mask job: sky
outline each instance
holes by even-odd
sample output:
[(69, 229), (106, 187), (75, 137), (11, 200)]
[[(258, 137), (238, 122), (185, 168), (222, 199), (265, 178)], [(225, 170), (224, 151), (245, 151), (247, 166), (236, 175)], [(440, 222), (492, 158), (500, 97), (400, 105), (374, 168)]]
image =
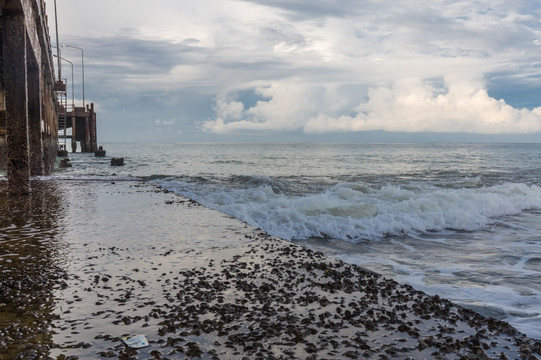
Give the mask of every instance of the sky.
[[(164, 142), (206, 141), (514, 141), (541, 142), (541, 0), (470, 0), (466, 1), (426, 0), (189, 0), (57, 0), (59, 43), (84, 48), (85, 101), (94, 103), (97, 111), (99, 141), (141, 141)], [(64, 47), (61, 55), (74, 63), (75, 104), (82, 104), (81, 50)], [(52, 43), (56, 45), (54, 1), (46, 0)], [(71, 66), (63, 62), (62, 75), (71, 85)]]

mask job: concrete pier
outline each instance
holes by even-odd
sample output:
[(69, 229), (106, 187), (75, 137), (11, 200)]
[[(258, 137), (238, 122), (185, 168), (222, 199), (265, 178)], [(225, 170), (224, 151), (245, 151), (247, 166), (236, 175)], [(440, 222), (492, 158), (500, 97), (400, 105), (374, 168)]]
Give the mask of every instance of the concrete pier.
[(0, 169), (6, 170), (10, 195), (28, 194), (30, 190), (30, 175), (44, 175), (53, 171), (55, 162), (58, 132), (57, 98), (54, 89), (54, 70), (44, 0), (0, 0), (0, 30), (1, 34), (0, 55)]
[(71, 135), (62, 135), (62, 130), (59, 136), (62, 138), (71, 138), (71, 142), (72, 152), (77, 152), (77, 143), (80, 143), (80, 152), (95, 152), (99, 149), (97, 143), (96, 114), (93, 102), (85, 107), (74, 107), (74, 109), (65, 113), (65, 123), (66, 129), (72, 128)]
[(24, 194), (30, 192), (30, 170), (28, 124), (28, 105), (26, 35), (24, 17), (21, 13), (13, 12), (2, 16), (3, 24), (2, 30), (3, 34), (4, 76), (4, 93), (5, 101), (7, 174), (10, 194)]

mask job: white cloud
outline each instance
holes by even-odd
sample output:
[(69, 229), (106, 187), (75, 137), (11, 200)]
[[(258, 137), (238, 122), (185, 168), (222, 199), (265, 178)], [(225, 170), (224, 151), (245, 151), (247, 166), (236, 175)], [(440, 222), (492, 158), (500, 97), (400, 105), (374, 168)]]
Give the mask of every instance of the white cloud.
[[(513, 103), (521, 100), (515, 87), (522, 86), (521, 93), (540, 91), (541, 65), (538, 54), (541, 35), (541, 8), (537, 2), (424, 0), (413, 2), (399, 2), (388, 0), (366, 0), (361, 6), (354, 0), (273, 1), (261, 0), (157, 0), (151, 3), (128, 0), (59, 0), (61, 41), (85, 48), (87, 94), (95, 101), (101, 101), (109, 117), (122, 116), (120, 103), (143, 104), (157, 113), (142, 117), (141, 123), (156, 117), (168, 119), (189, 114), (189, 120), (181, 120), (184, 134), (199, 130), (196, 123), (208, 132), (223, 133), (272, 130), (314, 133), (371, 130), (500, 133), (539, 133), (539, 96), (528, 95), (527, 110)], [(201, 100), (178, 106), (179, 96), (187, 93)], [(243, 99), (242, 92), (255, 91), (259, 102)], [(65, 55), (78, 59), (79, 52), (66, 50)], [(156, 125), (167, 125), (165, 120)]]
[(282, 130), (291, 131), (302, 127), (305, 117), (317, 110), (318, 104), (315, 93), (311, 92), (310, 88), (302, 84), (276, 82), (256, 89), (256, 94), (265, 99), (258, 101), (256, 105), (245, 109), (244, 104), (238, 101), (229, 99), (223, 96), (217, 98), (215, 109), (217, 117), (214, 121), (208, 121), (203, 124), (203, 129), (218, 133), (227, 133), (248, 130), (252, 131), (275, 130)]
[(176, 123), (176, 119), (166, 120), (155, 119), (154, 122), (154, 124), (159, 125), (169, 126), (174, 124)]
[(384, 86), (370, 89), (366, 100), (353, 107), (351, 100), (344, 98), (344, 93), (340, 88), (324, 87), (310, 87), (300, 84), (289, 83), (285, 84), (274, 83), (267, 87), (258, 88), (257, 92), (266, 99), (247, 109), (241, 102), (222, 97), (217, 100), (216, 108), (217, 118), (213, 121), (204, 122), (203, 128), (211, 132), (222, 133), (262, 130), (287, 131), (301, 130), (307, 133), (316, 133), (381, 130), (397, 132), (457, 132), (487, 134), (524, 134), (541, 132), (541, 106), (532, 110), (514, 108), (503, 101), (490, 97), (480, 81), (450, 77), (440, 86), (435, 86), (429, 81), (405, 80), (388, 87)]
[(422, 84), (416, 86), (397, 84), (392, 88), (383, 87), (370, 90), (368, 101), (362, 103), (356, 108), (354, 116), (342, 116), (335, 118), (323, 114), (308, 121), (303, 130), (309, 133), (320, 133), (332, 131), (355, 131), (380, 130), (406, 132), (455, 132), (489, 134), (524, 134), (541, 132), (541, 107), (531, 110), (513, 108), (503, 100), (498, 100), (490, 97), (485, 89), (476, 84), (458, 81), (446, 83), (447, 94), (438, 94), (430, 85)]
[(215, 110), (218, 119), (236, 120), (240, 120), (243, 114), (244, 110), (244, 105), (242, 102), (231, 100), (229, 100), (222, 96), (216, 101)]

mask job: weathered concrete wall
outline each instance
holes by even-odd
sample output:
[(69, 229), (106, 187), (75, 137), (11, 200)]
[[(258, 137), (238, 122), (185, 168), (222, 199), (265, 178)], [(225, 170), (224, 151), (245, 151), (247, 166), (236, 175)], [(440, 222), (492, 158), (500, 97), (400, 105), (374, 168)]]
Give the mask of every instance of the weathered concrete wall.
[(6, 142), (5, 135), (1, 135), (0, 133), (0, 169), (1, 171), (5, 171), (6, 169)]
[(5, 132), (5, 139), (0, 140), (0, 167), (5, 164), (10, 195), (30, 193), (30, 176), (47, 174), (53, 171), (56, 155), (58, 120), (57, 111), (57, 101), (54, 91), (54, 71), (50, 41), (45, 12), (45, 4), (43, 0), (0, 0), (1, 59), (0, 112), (4, 118), (4, 125), (0, 120), (0, 135)]
[(58, 148), (58, 144), (57, 139), (48, 136), (43, 138), (43, 160), (44, 174), (48, 174), (52, 173), (55, 167)]
[(6, 170), (6, 128), (5, 113), (4, 90), (4, 75), (3, 68), (4, 68), (3, 61), (3, 42), (2, 29), (3, 21), (0, 21), (0, 170)]
[(7, 172), (9, 193), (13, 195), (26, 194), (30, 192), (30, 171), (28, 125), (28, 108), (27, 69), (26, 65), (27, 59), (27, 39), (23, 13), (13, 11), (3, 16), (4, 74), (4, 92), (6, 111)]

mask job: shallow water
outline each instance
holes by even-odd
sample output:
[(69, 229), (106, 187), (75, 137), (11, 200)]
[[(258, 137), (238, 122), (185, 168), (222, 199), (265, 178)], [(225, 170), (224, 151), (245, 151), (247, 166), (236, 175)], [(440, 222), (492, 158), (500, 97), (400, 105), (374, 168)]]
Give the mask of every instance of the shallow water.
[(53, 177), (57, 179), (115, 180), (138, 177), (194, 199), (275, 235), (323, 250), (331, 255), (380, 272), (432, 294), (440, 295), (510, 322), (528, 335), (541, 338), (541, 264), (541, 212), (541, 168), (538, 161), (541, 156), (541, 145), (533, 144), (104, 144), (109, 156), (125, 156), (126, 167), (110, 168), (108, 160), (76, 153), (71, 158), (74, 168), (57, 172)]
[[(95, 358), (97, 354), (113, 350), (118, 354), (124, 349), (119, 337), (133, 333), (143, 333), (155, 340), (158, 326), (150, 321), (132, 321), (139, 314), (147, 317), (153, 306), (164, 306), (168, 301), (164, 298), (163, 285), (170, 283), (179, 271), (208, 264), (210, 253), (217, 262), (223, 256), (238, 251), (254, 230), (227, 216), (195, 204), (188, 200), (136, 181), (112, 181), (60, 180), (49, 179), (32, 181), (32, 196), (6, 197), (7, 182), (0, 180), (0, 359), (10, 359), (20, 355), (27, 358), (76, 354), (81, 358)], [(139, 353), (150, 358), (150, 350)], [(121, 320), (128, 317), (132, 320), (126, 324)], [(184, 215), (173, 218), (173, 213)]]
[(34, 344), (34, 350), (41, 354), (46, 354), (52, 342), (52, 336), (50, 332), (50, 325), (54, 318), (52, 314), (55, 301), (55, 291), (63, 286), (64, 276), (62, 265), (63, 260), (62, 255), (64, 245), (60, 239), (64, 224), (63, 203), (63, 191), (53, 182), (33, 182), (32, 186), (36, 189), (32, 196), (9, 198), (5, 195), (6, 181), (0, 181), (0, 333), (0, 342), (4, 342), (0, 349), (0, 358), (12, 358), (29, 344)]
[[(323, 250), (328, 254), (379, 272), (432, 294), (439, 294), (479, 311), (508, 321), (529, 335), (541, 339), (541, 268), (538, 260), (541, 256), (541, 210), (540, 166), (541, 146), (533, 144), (197, 144), (150, 145), (151, 153), (125, 145), (111, 148), (130, 155), (130, 174), (137, 175), (261, 228), (272, 234)], [(143, 151), (145, 160), (138, 158)]]
[[(29, 198), (5, 198), (0, 191), (3, 260), (0, 265), (2, 287), (0, 294), (0, 357), (34, 358), (50, 356), (59, 359), (74, 356), (78, 358), (157, 358), (162, 356), (235, 359), (254, 356), (265, 358), (308, 358), (310, 353), (322, 358), (343, 358), (363, 355), (396, 354), (424, 359), (435, 351), (446, 353), (449, 358), (459, 358), (483, 346), (489, 356), (497, 356), (502, 352), (515, 359), (523, 351), (518, 344), (525, 344), (527, 352), (534, 348), (533, 342), (515, 334), (507, 325), (485, 319), (436, 298), (432, 298), (373, 273), (329, 259), (322, 255), (271, 237), (235, 219), (139, 181), (89, 181), (75, 180), (33, 182), (34, 194)], [(137, 351), (125, 347), (120, 338), (136, 334), (146, 335), (151, 346)], [(472, 335), (480, 336), (476, 346)]]

